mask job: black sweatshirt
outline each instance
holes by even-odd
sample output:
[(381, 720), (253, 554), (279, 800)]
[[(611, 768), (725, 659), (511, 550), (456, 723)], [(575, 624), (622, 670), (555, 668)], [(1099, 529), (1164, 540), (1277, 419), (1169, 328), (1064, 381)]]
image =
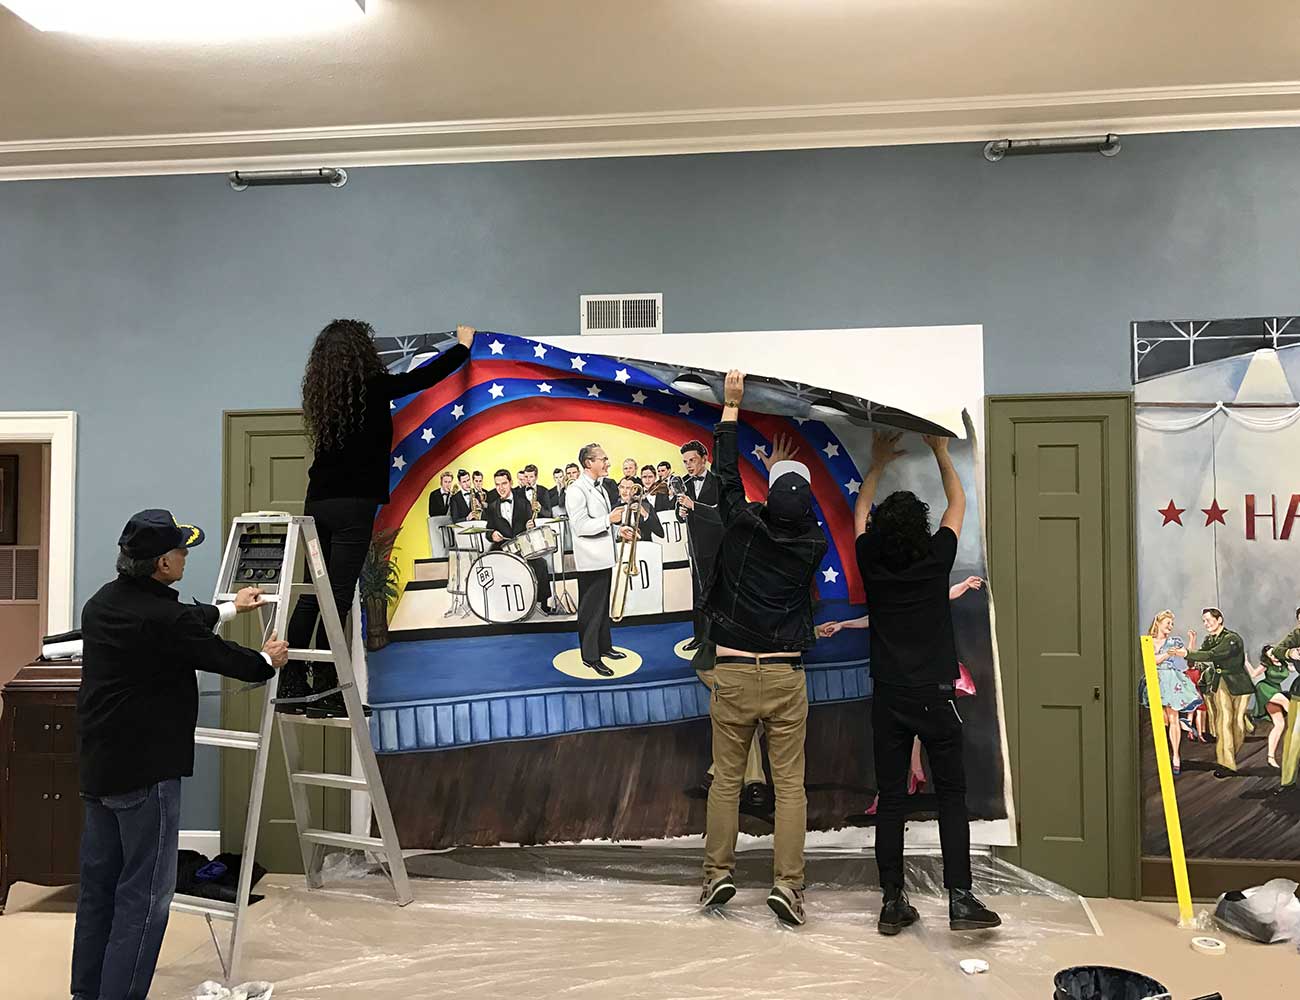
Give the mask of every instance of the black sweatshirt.
[(318, 449), (309, 472), (308, 501), (341, 498), (373, 499), (378, 503), (387, 503), (389, 499), (389, 476), (393, 431), (390, 401), (430, 388), (457, 369), (469, 358), (469, 349), (458, 344), (414, 370), (398, 374), (383, 373), (365, 381), (362, 424), (351, 430), (343, 442), (327, 450)]
[(180, 603), (176, 590), (153, 579), (119, 577), (103, 586), (86, 604), (82, 613), (83, 658), (81, 687), (77, 696), (81, 791), (96, 796), (121, 794), (193, 773), (194, 735), (198, 708), (197, 669), (251, 682), (266, 681), (274, 672), (260, 653), (222, 639), (212, 631), (218, 619), (218, 609), (210, 605)]

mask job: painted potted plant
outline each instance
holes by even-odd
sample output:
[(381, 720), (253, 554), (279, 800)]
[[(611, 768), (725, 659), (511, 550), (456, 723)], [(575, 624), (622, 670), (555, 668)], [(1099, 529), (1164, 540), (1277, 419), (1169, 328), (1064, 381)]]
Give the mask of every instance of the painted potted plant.
[(395, 543), (399, 528), (375, 531), (365, 559), (359, 579), (360, 598), (365, 612), (365, 634), (366, 648), (371, 651), (380, 649), (388, 644), (388, 609), (390, 602), (398, 596), (398, 570), (394, 559)]

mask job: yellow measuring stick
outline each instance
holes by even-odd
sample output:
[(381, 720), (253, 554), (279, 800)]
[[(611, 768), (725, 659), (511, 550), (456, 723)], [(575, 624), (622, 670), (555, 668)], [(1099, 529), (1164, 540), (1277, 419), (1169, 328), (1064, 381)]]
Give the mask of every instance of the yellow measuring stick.
[(1142, 654), (1156, 760), (1179, 910), (1179, 927), (1191, 927), (1194, 916), (1184, 847), (1177, 804), (1169, 745), (1163, 713), (1153, 638), (1144, 634), (1141, 638)]

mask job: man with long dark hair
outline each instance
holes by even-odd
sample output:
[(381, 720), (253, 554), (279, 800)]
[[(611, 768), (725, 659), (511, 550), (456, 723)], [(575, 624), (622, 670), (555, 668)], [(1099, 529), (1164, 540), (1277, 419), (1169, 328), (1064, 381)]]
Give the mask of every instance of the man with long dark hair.
[[(375, 345), (372, 326), (357, 319), (335, 319), (322, 330), (312, 347), (302, 382), (304, 424), (315, 455), (309, 471), (304, 513), (314, 519), (340, 621), (348, 615), (360, 572), (370, 545), (377, 509), (388, 502), (393, 428), (390, 401), (430, 388), (468, 361), (475, 330), (463, 324), (456, 329), (456, 345), (407, 373), (389, 373)], [(312, 666), (310, 715), (335, 716), (347, 714), (333, 664), (318, 662)], [(319, 605), (314, 594), (302, 594), (289, 622), (287, 638), (292, 648), (308, 648), (319, 619)], [(291, 662), (281, 674), (278, 697), (294, 701), (276, 706), (278, 711), (303, 712), (302, 698), (308, 697), (307, 663)]]
[(885, 468), (903, 452), (897, 448), (900, 434), (877, 434), (873, 442), (871, 467), (861, 487), (855, 507), (858, 561), (870, 616), (873, 747), (879, 799), (876, 830), (876, 854), (883, 893), (878, 929), (883, 935), (894, 935), (919, 919), (904, 890), (904, 823), (907, 804), (907, 778), (914, 738), (919, 737), (929, 759), (939, 805), (939, 826), (945, 885), (949, 892), (949, 926), (956, 931), (998, 927), (1001, 920), (972, 894), (961, 719), (956, 708), (954, 685), (959, 673), (948, 587), (967, 501), (949, 452), (947, 437), (925, 436), (938, 465), (947, 503), (938, 531), (931, 535), (928, 506), (908, 490), (892, 493), (872, 513), (872, 503)]

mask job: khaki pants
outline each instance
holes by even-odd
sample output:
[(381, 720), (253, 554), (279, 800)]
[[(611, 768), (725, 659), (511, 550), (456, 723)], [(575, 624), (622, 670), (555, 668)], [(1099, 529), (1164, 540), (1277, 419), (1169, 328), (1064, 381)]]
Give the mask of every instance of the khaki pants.
[(1221, 768), (1237, 771), (1236, 756), (1245, 740), (1245, 719), (1253, 695), (1232, 695), (1229, 691), (1226, 682), (1221, 679), (1213, 692), (1214, 710), (1217, 726), (1216, 759)]
[(774, 884), (800, 890), (804, 884), (803, 849), (806, 825), (805, 762), (804, 746), (808, 708), (805, 672), (785, 664), (719, 664), (712, 673), (711, 715), (714, 774), (708, 801), (704, 877), (707, 882), (734, 871), (738, 820), (738, 804), (747, 760), (760, 721), (765, 729), (776, 802), (774, 840)]
[[(762, 729), (761, 724), (756, 728), (754, 737), (751, 742), (745, 768), (743, 783), (747, 786), (751, 784), (761, 784), (766, 785), (767, 780), (763, 765), (761, 745), (761, 737)], [(712, 692), (714, 688), (713, 670), (701, 671), (696, 670), (697, 676), (704, 685)], [(715, 767), (711, 764), (708, 770), (708, 775), (712, 778), (715, 772)]]
[(1294, 785), (1297, 779), (1297, 771), (1300, 767), (1300, 697), (1292, 696), (1289, 699), (1286, 728), (1281, 762), (1281, 786), (1286, 787)]

